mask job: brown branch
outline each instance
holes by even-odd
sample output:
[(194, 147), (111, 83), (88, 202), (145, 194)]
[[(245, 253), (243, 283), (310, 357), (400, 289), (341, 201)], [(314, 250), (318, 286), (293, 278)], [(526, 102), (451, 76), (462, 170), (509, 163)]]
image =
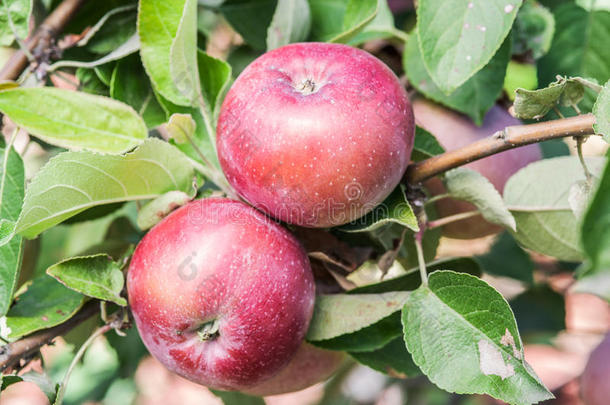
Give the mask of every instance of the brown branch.
[(22, 359), (31, 356), (37, 352), (43, 345), (51, 343), (54, 338), (63, 334), (72, 329), (98, 312), (100, 308), (99, 301), (93, 300), (88, 302), (71, 318), (67, 321), (54, 327), (37, 332), (0, 348), (0, 371), (3, 371), (10, 367), (14, 366)]
[[(63, 0), (47, 17), (33, 35), (24, 43), (31, 54), (35, 48), (48, 48), (53, 38), (61, 32), (67, 23), (73, 16), (84, 0)], [(28, 59), (26, 54), (21, 49), (12, 55), (0, 72), (0, 81), (11, 80), (16, 80), (28, 65)]]
[(531, 124), (506, 127), (503, 131), (499, 131), (489, 137), (473, 143), (461, 148), (438, 155), (411, 165), (408, 168), (405, 176), (407, 183), (416, 184), (449, 170), (488, 156), (517, 147), (563, 137), (589, 135), (594, 133), (593, 128), (595, 117), (591, 114), (587, 114), (569, 118)]

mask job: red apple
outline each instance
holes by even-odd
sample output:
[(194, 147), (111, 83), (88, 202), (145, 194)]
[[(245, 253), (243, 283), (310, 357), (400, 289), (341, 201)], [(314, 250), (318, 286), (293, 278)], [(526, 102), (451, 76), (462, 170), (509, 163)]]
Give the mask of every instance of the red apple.
[(276, 375), (256, 386), (247, 389), (243, 392), (257, 396), (268, 396), (275, 395), (302, 390), (319, 382), (325, 381), (337, 371), (345, 358), (345, 354), (342, 352), (321, 349), (304, 342), (299, 349), (294, 357), (289, 364)]
[(582, 398), (586, 405), (608, 405), (610, 398), (610, 334), (608, 334), (598, 347), (592, 352), (580, 380), (581, 385), (580, 388)]
[[(416, 99), (413, 103), (416, 124), (425, 129), (435, 136), (439, 142), (447, 151), (457, 149), (484, 138), (508, 126), (522, 124), (498, 105), (491, 108), (484, 118), (482, 126), (478, 127), (468, 118), (424, 99)], [(501, 194), (506, 182), (513, 174), (530, 163), (541, 159), (541, 152), (537, 143), (493, 155), (463, 166), (477, 171), (486, 177)], [(488, 223), (480, 216), (454, 222), (443, 227), (443, 235), (450, 237), (464, 239), (479, 238), (502, 230), (499, 226)], [(475, 210), (475, 206), (464, 201), (449, 199), (441, 199), (436, 204), (438, 217), (444, 217), (464, 212)], [(445, 188), (438, 179), (433, 179), (425, 183), (427, 187), (433, 195), (445, 193)]]
[(209, 387), (227, 390), (242, 390), (255, 385), (279, 372), (295, 355), (305, 336), (312, 314), (315, 295), (312, 273), (308, 259), (299, 242), (284, 229), (247, 204), (227, 199), (211, 198), (192, 202), (175, 211), (154, 227), (137, 246), (130, 265), (127, 284), (130, 305), (141, 337), (151, 354), (168, 368), (190, 380)]
[(285, 222), (311, 227), (332, 227), (357, 219), (383, 201), (398, 184), (410, 159), (414, 133), (412, 109), (404, 88), (391, 70), (376, 58), (361, 50), (346, 45), (322, 43), (299, 43), (278, 48), (259, 57), (241, 73), (226, 96), (220, 112), (217, 135), (217, 146), (220, 163), (229, 181), (241, 196), (266, 213)]

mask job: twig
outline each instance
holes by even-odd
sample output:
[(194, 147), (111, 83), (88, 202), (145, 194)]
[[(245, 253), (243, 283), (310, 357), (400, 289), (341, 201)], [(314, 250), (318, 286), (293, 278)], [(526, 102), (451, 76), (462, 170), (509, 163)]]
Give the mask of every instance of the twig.
[(64, 334), (92, 316), (99, 311), (99, 305), (98, 301), (90, 301), (83, 306), (79, 312), (67, 321), (52, 328), (44, 330), (23, 338), (0, 348), (0, 372), (17, 364), (21, 359), (30, 356), (38, 351), (43, 345), (51, 343), (54, 338)]
[[(36, 31), (33, 36), (26, 41), (27, 50), (31, 53), (40, 44), (46, 48), (57, 34), (62, 31), (65, 26), (75, 13), (84, 0), (63, 0), (44, 21)], [(28, 65), (28, 58), (25, 52), (19, 50), (12, 55), (0, 72), (0, 81), (9, 80), (16, 80)]]
[(510, 126), (486, 138), (466, 146), (410, 165), (405, 176), (407, 183), (417, 184), (448, 170), (509, 149), (549, 140), (572, 136), (576, 137), (594, 134), (593, 127), (596, 118), (591, 114), (586, 114), (580, 116), (526, 125)]
[(482, 214), (478, 210), (468, 211), (469, 212), (460, 213), (437, 219), (438, 220), (429, 221), (427, 225), (427, 229), (434, 229), (448, 224), (454, 222), (469, 218), (475, 216)]
[(414, 242), (416, 250), (418, 262), (419, 269), (422, 285), (427, 286), (428, 284), (428, 279), (426, 266), (425, 261), (422, 244), (423, 232), (423, 226), (422, 229), (414, 235)]

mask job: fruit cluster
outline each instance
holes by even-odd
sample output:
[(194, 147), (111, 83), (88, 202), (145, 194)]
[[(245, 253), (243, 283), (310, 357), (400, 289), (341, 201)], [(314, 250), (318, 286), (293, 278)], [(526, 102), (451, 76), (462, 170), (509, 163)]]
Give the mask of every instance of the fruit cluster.
[[(131, 307), (140, 335), (151, 353), (168, 368), (193, 381), (214, 388), (268, 395), (298, 390), (329, 377), (341, 363), (341, 354), (315, 348), (304, 342), (314, 306), (315, 288), (309, 260), (298, 240), (271, 218), (298, 226), (326, 228), (357, 220), (383, 201), (400, 182), (410, 160), (415, 128), (413, 109), (402, 84), (390, 69), (367, 52), (341, 44), (304, 43), (285, 46), (264, 54), (242, 72), (225, 98), (218, 121), (217, 146), (219, 161), (229, 183), (247, 203), (214, 197), (193, 202), (170, 214), (144, 237), (133, 255), (128, 276), (128, 291)], [(446, 148), (452, 148), (512, 123), (508, 114), (493, 109), (482, 129), (426, 101), (416, 100), (415, 107), (418, 123), (436, 135)], [(474, 167), (483, 172), (488, 168), (495, 186), (501, 189), (508, 176), (529, 161), (540, 158), (538, 150), (496, 156), (491, 165)], [(484, 227), (472, 230), (476, 235), (489, 231)], [(461, 237), (468, 232), (468, 225), (462, 225)], [(458, 205), (450, 209), (468, 209)]]

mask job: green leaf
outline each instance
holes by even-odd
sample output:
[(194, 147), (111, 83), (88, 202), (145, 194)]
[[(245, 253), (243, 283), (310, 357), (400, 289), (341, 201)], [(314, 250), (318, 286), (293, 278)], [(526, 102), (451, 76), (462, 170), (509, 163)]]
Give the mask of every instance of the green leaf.
[(580, 78), (571, 78), (559, 77), (558, 80), (541, 89), (535, 90), (528, 90), (520, 88), (516, 89), (515, 94), (514, 109), (516, 117), (522, 119), (538, 119), (543, 117), (554, 107), (560, 102), (567, 106), (576, 105), (583, 99), (585, 92), (584, 87)]
[(581, 271), (576, 288), (582, 291), (588, 290), (610, 301), (610, 164), (606, 164), (601, 179), (582, 222), (581, 234), (583, 248), (587, 259)]
[(484, 272), (489, 274), (512, 278), (531, 285), (534, 281), (533, 278), (534, 264), (528, 254), (518, 245), (509, 232), (504, 232), (495, 238), (494, 243), (489, 251), (481, 256), (477, 256), (476, 259), (481, 265)]
[[(347, 294), (359, 294), (382, 293), (394, 291), (411, 291), (417, 289), (421, 284), (421, 279), (418, 266), (406, 270), (406, 274), (391, 278), (386, 279), (380, 282), (363, 286), (350, 290)], [(456, 258), (446, 257), (426, 263), (427, 272), (430, 273), (437, 270), (448, 269), (457, 272), (470, 274), (474, 276), (481, 276), (481, 269), (479, 264), (474, 258), (466, 257), (458, 257)]]
[(391, 292), (382, 294), (345, 294), (321, 295), (317, 297), (313, 315), (307, 335), (307, 340), (315, 342), (334, 338), (343, 335), (353, 333), (378, 322), (399, 310), (403, 305), (409, 293), (405, 292)]
[(456, 168), (445, 173), (443, 181), (449, 195), (453, 198), (469, 202), (476, 206), (483, 217), (488, 221), (492, 223), (498, 224), (515, 231), (516, 225), (515, 220), (504, 204), (501, 196), (489, 180), (479, 173), (473, 170), (465, 168)]
[(105, 54), (110, 53), (124, 43), (136, 33), (137, 27), (137, 16), (135, 4), (129, 4), (124, 6), (114, 8), (104, 15), (87, 33), (85, 37), (78, 42), (78, 46), (85, 46), (88, 51), (98, 54)]
[(507, 37), (522, 1), (518, 0), (489, 0), (484, 2), (460, 0), (419, 0), (417, 11), (417, 34), (424, 63), (430, 75), (438, 87), (446, 94), (450, 94), (469, 79), (489, 62)]
[(109, 91), (108, 86), (102, 82), (96, 74), (94, 69), (84, 68), (77, 68), (76, 73), (76, 77), (79, 82), (78, 91), (86, 92), (86, 93), (98, 95), (103, 96), (109, 96)]
[[(139, 38), (135, 33), (121, 45), (108, 54), (98, 59), (87, 62), (72, 60), (61, 60), (51, 65), (48, 69), (48, 71), (54, 71), (60, 68), (72, 67), (73, 68), (97, 68), (104, 65), (108, 65), (112, 62), (123, 58), (136, 52), (140, 49), (140, 43)], [(109, 86), (109, 79), (105, 80), (101, 77), (99, 78)], [(111, 74), (111, 71), (105, 73)]]
[(53, 158), (39, 171), (30, 184), (27, 190), (21, 214), (17, 223), (16, 232), (29, 238), (33, 238), (43, 231), (91, 207), (125, 201), (151, 199), (172, 190), (191, 190), (194, 173), (190, 164), (180, 152), (170, 145), (160, 140), (149, 139), (133, 152), (121, 156), (101, 155), (89, 152), (68, 152), (62, 153)]
[(267, 50), (271, 50), (291, 43), (304, 41), (308, 36), (311, 25), (311, 12), (307, 0), (279, 0), (271, 23), (268, 28), (266, 38)]
[(18, 279), (22, 261), (22, 237), (13, 234), (15, 223), (19, 216), (24, 197), (25, 181), (24, 165), (20, 155), (11, 147), (0, 147), (0, 220), (3, 235), (0, 238), (5, 242), (0, 244), (0, 316), (4, 316), (8, 311)]
[(356, 46), (375, 39), (385, 39), (395, 37), (405, 40), (408, 37), (407, 34), (395, 27), (394, 17), (388, 5), (388, 0), (380, 0), (379, 2), (378, 11), (374, 19), (365, 25), (362, 30), (347, 42), (351, 45)]
[(565, 302), (563, 296), (546, 285), (536, 285), (510, 300), (510, 305), (515, 316), (520, 332), (524, 335), (545, 333), (551, 336), (555, 336), (561, 331), (566, 329), (565, 320)]
[(196, 129), (196, 123), (190, 114), (185, 114), (175, 113), (171, 115), (166, 127), (166, 130), (170, 139), (171, 139), (177, 144), (185, 144), (189, 142), (189, 139), (193, 139)]
[(605, 83), (610, 77), (610, 48), (607, 44), (610, 40), (610, 11), (593, 11), (589, 12), (571, 2), (567, 2), (553, 10), (556, 25), (554, 38), (549, 52), (538, 61), (538, 73), (540, 85), (545, 85), (554, 81), (557, 75), (589, 77), (595, 79), (601, 83)]
[(533, 404), (553, 397), (523, 359), (523, 347), (512, 312), (508, 304), (500, 294), (485, 282), (473, 276), (447, 271), (438, 271), (430, 275), (428, 286), (423, 285), (409, 296), (403, 310), (402, 317), (405, 341), (415, 363), (434, 384), (447, 391), (466, 394), (474, 393), (487, 394), (512, 404)]
[[(514, 235), (516, 240), (524, 247), (565, 261), (581, 261), (583, 257), (580, 240), (579, 220), (575, 217), (569, 203), (569, 190), (572, 185), (579, 181), (585, 180), (585, 175), (578, 159), (573, 156), (568, 156), (537, 161), (520, 170), (507, 181), (504, 191), (504, 199), (506, 204), (517, 222), (517, 231)], [(589, 169), (595, 174), (600, 173), (606, 159), (590, 157), (586, 159)]]
[(181, 191), (170, 191), (154, 199), (142, 207), (138, 213), (137, 222), (138, 227), (143, 230), (150, 229), (164, 218), (175, 209), (185, 204), (191, 200), (193, 196)]
[(395, 223), (408, 228), (414, 231), (418, 231), (419, 227), (414, 213), (405, 195), (405, 189), (403, 185), (399, 185), (383, 202), (366, 215), (356, 220), (337, 229), (344, 232), (366, 232), (374, 230), (388, 223)]
[(104, 97), (50, 87), (41, 88), (20, 88), (0, 92), (0, 110), (19, 126), (25, 129), (31, 134), (51, 144), (71, 149), (86, 149), (94, 151), (110, 153), (121, 153), (141, 143), (147, 137), (147, 129), (142, 120), (132, 108), (120, 102)]
[(420, 92), (429, 98), (450, 108), (461, 112), (471, 117), (476, 124), (481, 125), (486, 112), (491, 108), (502, 91), (504, 77), (511, 53), (511, 42), (509, 37), (488, 64), (454, 91), (451, 95), (447, 95), (440, 90), (430, 76), (424, 64), (419, 47), (417, 35), (414, 31), (410, 36), (403, 54), (403, 65), (410, 83)]
[(32, 10), (32, 0), (3, 0), (0, 4), (0, 46), (8, 46), (12, 44), (15, 39), (16, 34), (20, 40), (25, 40), (28, 35), (29, 29), (29, 21)]
[(416, 129), (413, 149), (411, 157), (413, 161), (417, 162), (428, 158), (437, 155), (444, 153), (445, 149), (440, 144), (436, 138), (430, 133), (417, 125)]
[(341, 335), (330, 339), (320, 340), (311, 343), (317, 346), (329, 350), (344, 351), (348, 351), (356, 353), (361, 352), (368, 352), (380, 349), (396, 338), (401, 335), (400, 307), (397, 307), (394, 313), (359, 330), (354, 332)]
[(83, 304), (85, 299), (83, 295), (64, 286), (51, 277), (44, 275), (35, 279), (28, 285), (23, 293), (19, 294), (15, 304), (10, 309), (4, 319), (0, 319), (5, 324), (1, 334), (3, 339), (13, 341), (25, 335), (60, 324), (69, 319), (78, 311)]
[(406, 349), (404, 340), (401, 336), (394, 339), (380, 349), (369, 352), (349, 352), (350, 356), (360, 363), (380, 372), (396, 377), (407, 378), (421, 375), (421, 372)]
[(266, 41), (267, 29), (271, 23), (279, 0), (226, 0), (220, 7), (220, 11), (232, 27), (244, 38), (245, 42), (258, 50), (265, 50), (267, 45)]
[(347, 42), (356, 35), (376, 16), (378, 9), (380, 0), (309, 0), (312, 16), (311, 39), (315, 41), (326, 42)]
[(503, 85), (504, 91), (507, 96), (511, 101), (515, 101), (515, 91), (519, 88), (523, 88), (527, 90), (533, 90), (538, 87), (536, 66), (530, 63), (524, 63), (513, 60), (510, 60), (507, 66), (506, 74)]
[(603, 135), (605, 140), (610, 143), (610, 79), (604, 86), (599, 95), (593, 107), (593, 112), (596, 118), (596, 122), (593, 127), (596, 133), (596, 134)]
[(29, 371), (21, 375), (9, 374), (11, 375), (0, 375), (1, 389), (3, 391), (11, 385), (23, 381), (32, 383), (37, 385), (51, 403), (55, 400), (58, 387), (58, 385), (52, 382), (48, 375), (39, 373), (33, 371)]
[(524, 54), (529, 51), (534, 59), (538, 59), (548, 52), (551, 45), (555, 29), (555, 21), (552, 13), (545, 7), (534, 1), (525, 1), (518, 13), (514, 24), (513, 33), (513, 54)]
[(603, 10), (610, 11), (610, 1), (608, 0), (576, 0), (576, 4), (587, 10)]
[(215, 130), (222, 101), (231, 84), (231, 68), (229, 64), (219, 59), (214, 58), (198, 50), (197, 57), (197, 61), (199, 68), (199, 77), (203, 99), (208, 111), (212, 114), (209, 131), (212, 135), (215, 143)]
[(140, 54), (145, 68), (156, 90), (165, 98), (178, 105), (187, 106), (197, 105), (197, 98), (199, 85), (197, 79), (199, 74), (197, 68), (196, 32), (197, 4), (195, 0), (142, 0), (139, 7), (138, 20), (138, 31), (141, 44)]
[(134, 54), (122, 59), (118, 61), (112, 73), (110, 84), (110, 96), (129, 105), (134, 108), (143, 119), (148, 128), (154, 128), (162, 124), (166, 120), (166, 116), (165, 112), (157, 100), (147, 76), (146, 75), (139, 56)]
[(47, 269), (46, 273), (56, 279), (67, 287), (84, 295), (106, 301), (110, 301), (122, 306), (127, 306), (127, 301), (120, 294), (124, 285), (124, 279), (123, 274), (118, 264), (105, 254), (98, 254), (98, 255), (70, 258), (55, 264)]
[(213, 389), (209, 389), (212, 393), (221, 399), (224, 405), (265, 405), (265, 401), (261, 398), (252, 396), (235, 391), (222, 391)]

